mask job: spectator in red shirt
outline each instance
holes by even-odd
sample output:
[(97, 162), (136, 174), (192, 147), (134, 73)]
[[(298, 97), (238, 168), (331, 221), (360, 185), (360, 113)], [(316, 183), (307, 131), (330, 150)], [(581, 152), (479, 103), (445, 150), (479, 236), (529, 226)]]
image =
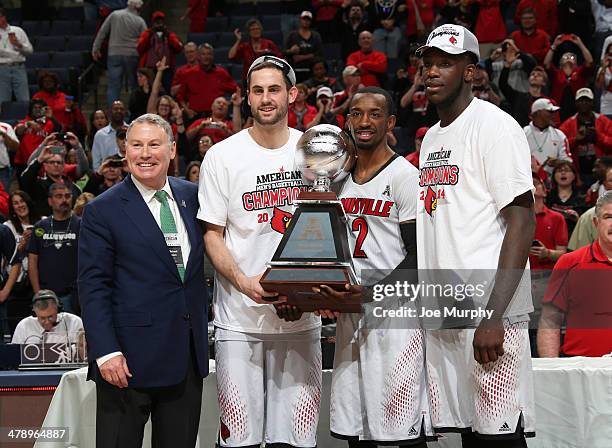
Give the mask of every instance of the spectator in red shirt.
[(530, 54), (536, 59), (538, 63), (542, 63), (550, 47), (550, 36), (543, 30), (536, 27), (536, 12), (531, 8), (524, 8), (521, 14), (520, 29), (515, 31), (510, 35), (520, 50)]
[(547, 195), (546, 187), (540, 178), (535, 173), (533, 177), (535, 189), (534, 196), (535, 201), (536, 227), (534, 238), (534, 242), (530, 250), (529, 260), (531, 269), (535, 271), (540, 270), (552, 270), (555, 261), (567, 251), (568, 235), (567, 225), (562, 214), (554, 211), (546, 207), (545, 203)]
[(492, 50), (497, 47), (500, 42), (503, 41), (507, 34), (505, 23), (500, 8), (501, 0), (474, 0), (474, 3), (479, 4), (479, 10), (474, 32), (480, 45), (480, 55), (484, 58), (488, 57)]
[(140, 57), (139, 62), (139, 67), (145, 67), (155, 71), (157, 63), (165, 56), (169, 69), (164, 74), (164, 78), (162, 83), (166, 92), (169, 92), (173, 74), (176, 68), (176, 55), (182, 50), (183, 46), (182, 42), (176, 34), (168, 30), (165, 24), (165, 14), (160, 11), (155, 11), (152, 16), (153, 25), (149, 28), (141, 33), (137, 45), (137, 51)]
[(181, 86), (177, 94), (177, 98), (190, 120), (197, 117), (211, 112), (211, 105), (215, 98), (236, 92), (237, 86), (227, 70), (214, 64), (214, 48), (208, 43), (200, 45), (198, 57), (199, 65), (193, 69), (185, 73)]
[(312, 4), (315, 9), (315, 16), (316, 26), (323, 39), (324, 42), (336, 42), (338, 39), (336, 28), (335, 17), (343, 3), (343, 0), (313, 0)]
[(198, 67), (198, 47), (196, 43), (192, 42), (187, 42), (183, 47), (183, 53), (185, 57), (186, 62), (184, 65), (177, 67), (172, 80), (170, 93), (174, 96), (177, 94), (185, 76), (189, 71), (193, 69)]
[[(227, 118), (229, 107), (229, 101), (223, 97), (217, 97), (212, 104), (212, 115), (207, 118), (202, 118), (195, 121), (187, 128), (186, 135), (188, 141), (192, 142), (198, 137), (205, 135), (210, 136), (215, 144), (221, 141), (240, 130), (240, 116), (239, 105), (234, 104), (234, 119), (239, 121), (236, 124)], [(234, 123), (238, 126), (236, 130), (234, 128)]]
[(242, 33), (238, 28), (234, 30), (236, 41), (229, 51), (228, 56), (231, 61), (242, 61), (243, 65), (243, 74), (242, 78), (245, 79), (249, 68), (253, 61), (259, 57), (267, 54), (282, 58), (282, 53), (276, 44), (270, 40), (266, 39), (262, 37), (263, 31), (263, 27), (258, 19), (253, 18), (246, 22), (246, 27), (248, 34), (248, 40), (242, 43)]
[[(568, 36), (560, 35), (555, 38), (552, 46), (549, 49), (544, 60), (544, 66), (548, 70), (551, 83), (551, 97), (561, 108), (560, 113), (561, 121), (565, 120), (575, 112), (574, 103), (574, 96), (579, 89), (587, 86), (590, 77), (593, 71), (593, 58), (590, 52), (579, 37), (575, 35)], [(584, 60), (583, 64), (578, 65), (577, 54), (570, 52), (565, 52), (560, 59), (558, 68), (553, 63), (553, 59), (555, 51), (559, 45), (563, 44), (567, 48), (566, 40), (579, 47)]]
[(521, 17), (524, 10), (529, 8), (534, 10), (538, 25), (542, 29), (550, 36), (556, 36), (559, 28), (559, 17), (557, 7), (558, 0), (521, 0), (517, 6), (515, 12), (514, 20), (516, 24), (521, 24)]
[(596, 181), (587, 189), (585, 200), (586, 205), (590, 206), (594, 206), (599, 196), (612, 187), (612, 183), (610, 183), (611, 187), (609, 188), (606, 186), (607, 178), (607, 174), (610, 169), (612, 169), (612, 156), (605, 156), (595, 160), (592, 171), (593, 179)]
[(87, 128), (86, 120), (78, 106), (74, 102), (74, 97), (66, 94), (59, 89), (59, 79), (56, 73), (44, 70), (39, 73), (38, 79), (38, 83), (40, 90), (31, 98), (43, 100), (52, 111), (55, 119), (63, 126), (63, 130), (74, 132), (80, 139), (84, 138)]
[[(539, 353), (541, 357), (559, 357), (561, 353), (567, 356), (585, 356), (598, 357), (612, 352), (612, 318), (610, 314), (610, 291), (612, 291), (612, 191), (608, 191), (598, 199), (593, 220), (597, 233), (597, 239), (593, 243), (561, 257), (555, 266), (544, 299), (544, 304), (537, 337)], [(566, 329), (565, 336), (562, 348), (560, 342), (560, 327), (565, 322)]]
[(577, 90), (575, 103), (578, 113), (564, 121), (559, 128), (568, 139), (574, 163), (579, 167), (579, 171), (582, 182), (588, 186), (592, 183), (592, 171), (596, 159), (608, 155), (612, 155), (612, 121), (602, 114), (598, 114), (593, 111), (594, 94), (588, 87)]
[(433, 26), (436, 15), (436, 9), (441, 9), (448, 3), (444, 0), (406, 0), (405, 6), (401, 7), (400, 12), (407, 12), (406, 31), (406, 36), (412, 40), (425, 40)]
[(357, 90), (364, 87), (361, 83), (361, 76), (358, 68), (354, 66), (348, 65), (343, 69), (342, 75), (345, 89), (334, 94), (333, 103), (334, 113), (344, 115), (348, 108), (350, 101)]
[(349, 55), (346, 65), (352, 65), (357, 67), (360, 71), (362, 84), (366, 87), (371, 86), (381, 86), (380, 77), (386, 73), (387, 67), (387, 58), (384, 53), (373, 50), (373, 35), (368, 31), (361, 31), (358, 42), (360, 50)]
[(15, 132), (20, 141), (19, 148), (15, 156), (14, 165), (18, 176), (22, 173), (26, 166), (30, 156), (49, 134), (56, 132), (61, 130), (62, 126), (52, 115), (52, 111), (44, 100), (40, 99), (34, 99), (30, 101), (28, 115), (15, 126)]
[(205, 31), (206, 20), (208, 15), (208, 4), (209, 0), (188, 0), (188, 8), (184, 15), (180, 17), (181, 22), (182, 21), (189, 17), (190, 21), (189, 32), (194, 33), (199, 33)]
[(417, 129), (415, 137), (415, 144), (416, 150), (405, 157), (407, 160), (417, 168), (419, 168), (419, 163), (420, 151), (423, 139), (426, 133), (429, 129), (429, 127), (422, 127)]
[(288, 126), (299, 130), (304, 131), (309, 128), (311, 123), (317, 114), (317, 109), (306, 102), (309, 93), (308, 88), (305, 84), (299, 82), (296, 86), (298, 93), (294, 102), (289, 104), (288, 117)]

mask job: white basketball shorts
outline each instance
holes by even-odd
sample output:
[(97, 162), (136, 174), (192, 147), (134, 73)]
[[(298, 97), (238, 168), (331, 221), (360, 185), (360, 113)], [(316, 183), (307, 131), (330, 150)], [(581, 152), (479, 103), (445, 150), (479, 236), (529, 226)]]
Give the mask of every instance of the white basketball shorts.
[(394, 441), (396, 445), (407, 445), (424, 441), (426, 436), (433, 435), (429, 416), (426, 380), (424, 369), (424, 332), (419, 329), (378, 328), (374, 329), (359, 328), (359, 315), (344, 314), (338, 319), (330, 411), (330, 427), (333, 437), (350, 440), (364, 440), (389, 444)]
[(533, 387), (530, 349), (528, 331), (528, 322), (505, 322), (504, 353), (496, 362), (481, 365), (474, 360), (472, 345), (475, 329), (461, 329), (427, 330), (426, 335), (426, 348), (427, 371), (432, 423), (437, 432), (459, 432), (472, 431), (483, 438), (503, 436), (512, 437), (522, 433), (529, 437), (535, 435)]
[[(268, 443), (285, 443), (297, 447), (315, 447), (319, 413), (322, 376), (320, 334), (320, 328), (295, 335), (249, 335), (218, 329), (215, 343), (218, 398), (220, 413), (220, 426), (218, 440), (221, 447), (240, 447)], [(250, 340), (233, 340), (244, 336)], [(256, 339), (265, 336), (265, 341)]]

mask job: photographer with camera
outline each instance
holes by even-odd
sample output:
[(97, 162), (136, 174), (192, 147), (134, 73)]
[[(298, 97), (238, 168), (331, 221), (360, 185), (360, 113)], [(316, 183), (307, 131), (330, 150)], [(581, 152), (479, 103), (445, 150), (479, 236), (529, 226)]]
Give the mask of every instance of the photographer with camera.
[[(561, 108), (560, 112), (561, 120), (565, 120), (575, 112), (573, 97), (577, 93), (579, 89), (585, 88), (588, 84), (594, 68), (592, 55), (578, 35), (572, 34), (563, 34), (557, 36), (548, 51), (544, 59), (544, 66), (549, 73), (549, 77), (551, 82), (551, 92), (550, 96)], [(557, 67), (553, 62), (555, 53), (558, 49), (561, 54)], [(582, 56), (583, 61), (580, 65), (578, 57), (575, 51), (576, 49), (580, 51)]]
[(89, 162), (84, 149), (75, 134), (68, 132), (56, 132), (46, 137), (43, 141), (28, 159), (28, 166), (34, 159), (38, 158), (44, 147), (51, 143), (56, 142), (58, 146), (65, 146), (65, 162), (64, 169), (62, 174), (69, 177), (74, 183), (89, 171)]
[(139, 63), (139, 68), (146, 67), (156, 72), (156, 65), (164, 56), (170, 68), (163, 73), (162, 84), (166, 92), (170, 92), (171, 84), (176, 67), (176, 55), (182, 51), (183, 45), (179, 38), (175, 33), (168, 30), (165, 24), (165, 14), (160, 11), (155, 11), (152, 15), (152, 26), (141, 33), (136, 48), (140, 58)]
[(28, 112), (25, 118), (15, 125), (15, 133), (19, 140), (19, 147), (15, 156), (14, 163), (18, 178), (26, 167), (30, 156), (49, 134), (56, 132), (61, 130), (62, 126), (53, 116), (52, 111), (44, 100), (38, 99), (34, 99), (30, 101)]
[[(39, 153), (29, 164), (21, 176), (19, 180), (22, 189), (30, 195), (34, 204), (34, 210), (41, 216), (46, 216), (50, 214), (50, 206), (48, 202), (48, 194), (49, 188), (53, 183), (64, 184), (71, 192), (74, 200), (82, 192), (65, 173), (65, 158), (67, 150), (66, 143), (77, 150), (77, 154), (81, 154), (78, 158), (82, 158), (84, 154), (83, 150), (77, 137), (72, 133), (63, 134), (55, 133), (44, 140), (44, 145)], [(37, 175), (43, 167), (43, 172), (42, 176)], [(84, 174), (75, 171), (74, 175)], [(65, 141), (60, 141), (61, 137)]]
[(344, 124), (344, 117), (339, 114), (335, 114), (332, 108), (333, 102), (333, 95), (332, 90), (328, 87), (322, 87), (317, 90), (316, 100), (317, 99), (316, 103), (318, 112), (311, 122), (306, 125), (306, 130), (318, 124), (331, 124), (343, 128)]
[(124, 162), (122, 157), (118, 154), (107, 157), (96, 172), (92, 171), (89, 175), (89, 179), (83, 190), (97, 196), (123, 180), (123, 168)]
[(580, 178), (587, 187), (593, 183), (593, 168), (596, 159), (609, 154), (612, 150), (612, 121), (602, 114), (598, 114), (593, 111), (594, 95), (590, 88), (581, 88), (576, 92), (575, 103), (577, 114), (567, 119), (559, 128), (568, 138), (574, 163), (579, 167)]

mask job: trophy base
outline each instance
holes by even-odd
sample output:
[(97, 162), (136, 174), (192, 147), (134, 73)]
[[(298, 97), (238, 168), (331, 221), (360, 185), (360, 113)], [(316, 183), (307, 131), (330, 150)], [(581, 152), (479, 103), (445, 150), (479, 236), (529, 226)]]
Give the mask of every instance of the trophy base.
[(344, 291), (346, 284), (355, 283), (349, 272), (349, 268), (342, 266), (302, 266), (272, 266), (267, 269), (260, 280), (260, 283), (265, 290), (277, 292), (288, 297), (287, 303), (296, 306), (303, 312), (311, 312), (316, 310), (325, 309), (347, 313), (361, 313), (361, 299), (342, 301), (326, 299), (312, 290), (322, 285), (326, 285), (337, 291)]

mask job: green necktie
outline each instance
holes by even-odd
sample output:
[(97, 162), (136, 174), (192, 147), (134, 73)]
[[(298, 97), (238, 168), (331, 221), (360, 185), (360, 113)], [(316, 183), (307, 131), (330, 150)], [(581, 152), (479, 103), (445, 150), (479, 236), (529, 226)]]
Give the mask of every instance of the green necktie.
[[(162, 190), (156, 192), (154, 196), (161, 204), (160, 213), (160, 223), (162, 232), (164, 236), (172, 234), (178, 236), (177, 231), (176, 224), (169, 205), (166, 192)], [(176, 246), (170, 246), (170, 250), (177, 267), (181, 280), (184, 281), (185, 269), (180, 245), (178, 241), (176, 241)], [(174, 253), (178, 250), (178, 254)]]

